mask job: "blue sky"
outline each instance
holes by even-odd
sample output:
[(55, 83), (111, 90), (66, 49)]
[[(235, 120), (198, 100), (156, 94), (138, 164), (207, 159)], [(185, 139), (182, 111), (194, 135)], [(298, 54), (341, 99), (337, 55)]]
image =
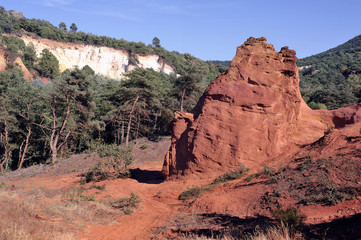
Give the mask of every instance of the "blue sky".
[(187, 52), (204, 60), (231, 60), (234, 56), (236, 47), (240, 45), (250, 36), (258, 37), (265, 36), (278, 50), (283, 46), (288, 46), (296, 51), (299, 58), (305, 57), (322, 52), (345, 42), (361, 33), (361, 0), (305, 0), (301, 1), (283, 0), (222, 0), (79, 0), (0, 0), (0, 4), (7, 10), (13, 10), (22, 11), (27, 18), (34, 18), (47, 20), (56, 26), (63, 20), (69, 27), (74, 21), (80, 31), (123, 39), (131, 41), (139, 41), (149, 44), (156, 35), (161, 41), (161, 45), (171, 51), (175, 50), (183, 53)]

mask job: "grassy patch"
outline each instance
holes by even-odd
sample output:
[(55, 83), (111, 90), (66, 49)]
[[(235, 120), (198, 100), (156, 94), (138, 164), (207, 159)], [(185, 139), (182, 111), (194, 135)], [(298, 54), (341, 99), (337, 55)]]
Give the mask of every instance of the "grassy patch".
[(238, 169), (231, 171), (228, 172), (220, 176), (213, 180), (214, 181), (210, 184), (215, 184), (222, 183), (234, 180), (243, 177), (248, 170), (243, 164), (241, 164), (239, 169)]
[(83, 194), (86, 188), (80, 187), (71, 186), (68, 192), (67, 192), (63, 195), (62, 200), (66, 202), (66, 201), (78, 203), (81, 201), (95, 201), (95, 197), (93, 195), (89, 196)]
[(141, 200), (138, 196), (133, 193), (131, 193), (131, 195), (129, 198), (125, 197), (114, 200), (109, 201), (108, 203), (111, 207), (119, 210), (125, 214), (125, 215), (129, 215), (133, 213), (134, 209), (138, 207), (141, 201)]
[(37, 199), (28, 197), (24, 200), (15, 193), (3, 188), (0, 191), (0, 239), (9, 240), (41, 240), (58, 239), (71, 240), (76, 239), (75, 234), (62, 223), (45, 221), (39, 221), (41, 214), (39, 208), (41, 209), (42, 207)]
[(240, 168), (235, 170), (230, 171), (218, 177), (212, 181), (212, 183), (202, 186), (195, 186), (185, 190), (178, 198), (180, 200), (184, 200), (196, 198), (200, 197), (204, 192), (211, 190), (218, 184), (230, 181), (241, 178), (248, 171), (243, 164), (240, 164)]
[(186, 200), (192, 198), (196, 198), (200, 197), (203, 193), (210, 190), (214, 188), (215, 185), (213, 184), (214, 185), (208, 184), (210, 185), (207, 185), (199, 187), (195, 186), (185, 190), (178, 198), (180, 200)]
[(314, 204), (331, 205), (335, 205), (344, 201), (347, 200), (354, 198), (357, 194), (357, 193), (356, 189), (348, 187), (344, 188), (339, 187), (335, 184), (329, 182), (325, 183), (326, 182), (321, 182), (317, 187), (313, 189), (309, 189), (305, 196), (303, 196), (299, 202), (300, 204), (307, 205)]
[(269, 183), (274, 183), (279, 181), (284, 178), (284, 176), (283, 172), (286, 171), (286, 168), (282, 168), (277, 171), (267, 165), (265, 165), (263, 171), (260, 171), (254, 174), (248, 175), (244, 180), (244, 182), (249, 182), (255, 178), (257, 178), (263, 175), (267, 176), (270, 180)]
[(291, 234), (289, 228), (283, 224), (280, 225), (282, 226), (276, 226), (270, 227), (263, 231), (258, 228), (255, 230), (253, 234), (248, 235), (245, 239), (248, 240), (289, 240), (293, 239), (291, 236)]
[(96, 189), (100, 191), (105, 190), (106, 187), (105, 184), (101, 185), (92, 184), (89, 188), (90, 189)]
[(244, 182), (249, 182), (255, 178), (256, 178), (260, 177), (263, 173), (264, 172), (259, 172), (257, 173), (248, 175), (244, 180)]

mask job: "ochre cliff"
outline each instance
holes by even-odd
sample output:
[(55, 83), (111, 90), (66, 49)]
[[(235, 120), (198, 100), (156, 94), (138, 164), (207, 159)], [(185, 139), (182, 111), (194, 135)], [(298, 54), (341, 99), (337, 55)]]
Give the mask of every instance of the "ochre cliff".
[(265, 38), (249, 38), (243, 45), (239, 47), (227, 73), (221, 75), (210, 84), (196, 106), (191, 113), (179, 112), (175, 114), (171, 147), (166, 155), (162, 172), (166, 178), (172, 178), (184, 175), (188, 177), (209, 177), (218, 175), (230, 169), (239, 167), (239, 162), (252, 169), (259, 168), (266, 164), (279, 163), (297, 152), (301, 146), (313, 143), (323, 137), (330, 127), (341, 128), (348, 124), (360, 121), (361, 113), (358, 105), (332, 111), (319, 110), (315, 111), (310, 109), (303, 100), (300, 94), (298, 70), (296, 64), (296, 52), (285, 47), (280, 52), (276, 52), (273, 46), (267, 43)]
[[(77, 66), (81, 68), (86, 65), (90, 67), (98, 74), (107, 76), (114, 79), (121, 79), (123, 74), (134, 69), (136, 66), (129, 64), (129, 51), (106, 47), (69, 43), (59, 42), (51, 40), (31, 37), (24, 35), (20, 38), (28, 45), (33, 44), (37, 54), (39, 57), (43, 49), (47, 49), (54, 54), (59, 61), (60, 69), (62, 71), (73, 68)], [(152, 55), (136, 55), (139, 62), (137, 67), (146, 68), (151, 68), (156, 71), (163, 72), (168, 74), (175, 73), (174, 68), (165, 62), (163, 58), (154, 54)]]

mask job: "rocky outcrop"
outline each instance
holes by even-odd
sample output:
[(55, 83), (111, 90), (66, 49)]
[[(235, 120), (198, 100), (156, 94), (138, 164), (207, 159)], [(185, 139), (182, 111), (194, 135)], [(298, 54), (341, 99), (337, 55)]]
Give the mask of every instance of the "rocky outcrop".
[(210, 84), (196, 106), (191, 113), (176, 113), (173, 125), (173, 133), (171, 146), (169, 151), (166, 155), (162, 172), (165, 177), (170, 178), (184, 175), (193, 177), (218, 175), (230, 169), (238, 167), (240, 162), (250, 169), (263, 166), (273, 162), (279, 162), (293, 154), (302, 146), (313, 143), (322, 137), (329, 128), (340, 127), (360, 120), (359, 105), (334, 111), (312, 110), (305, 103), (300, 95), (298, 70), (296, 64), (296, 52), (285, 47), (280, 52), (276, 52), (273, 46), (267, 43), (265, 38), (249, 38), (243, 45), (239, 47), (227, 73), (221, 75)]
[(47, 49), (59, 59), (60, 70), (63, 71), (67, 69), (71, 69), (77, 66), (81, 68), (86, 65), (92, 68), (97, 73), (115, 79), (121, 79), (124, 73), (132, 70), (137, 67), (146, 68), (150, 68), (156, 71), (168, 74), (175, 73), (174, 68), (165, 62), (163, 58), (155, 54), (151, 55), (138, 55), (134, 56), (138, 59), (138, 67), (129, 63), (129, 59), (130, 55), (128, 51), (106, 47), (69, 43), (59, 42), (51, 40), (31, 37), (25, 35), (20, 38), (28, 45), (33, 44), (37, 54), (39, 57), (43, 49)]

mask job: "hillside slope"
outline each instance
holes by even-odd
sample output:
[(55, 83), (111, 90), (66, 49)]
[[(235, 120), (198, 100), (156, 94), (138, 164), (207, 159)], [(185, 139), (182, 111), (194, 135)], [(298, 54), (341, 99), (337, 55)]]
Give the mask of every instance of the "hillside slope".
[(303, 97), (310, 106), (314, 108), (320, 108), (319, 103), (326, 105), (328, 109), (335, 109), (360, 102), (361, 98), (361, 34), (343, 44), (322, 53), (298, 60), (297, 64), (300, 68), (300, 86), (303, 92)]

